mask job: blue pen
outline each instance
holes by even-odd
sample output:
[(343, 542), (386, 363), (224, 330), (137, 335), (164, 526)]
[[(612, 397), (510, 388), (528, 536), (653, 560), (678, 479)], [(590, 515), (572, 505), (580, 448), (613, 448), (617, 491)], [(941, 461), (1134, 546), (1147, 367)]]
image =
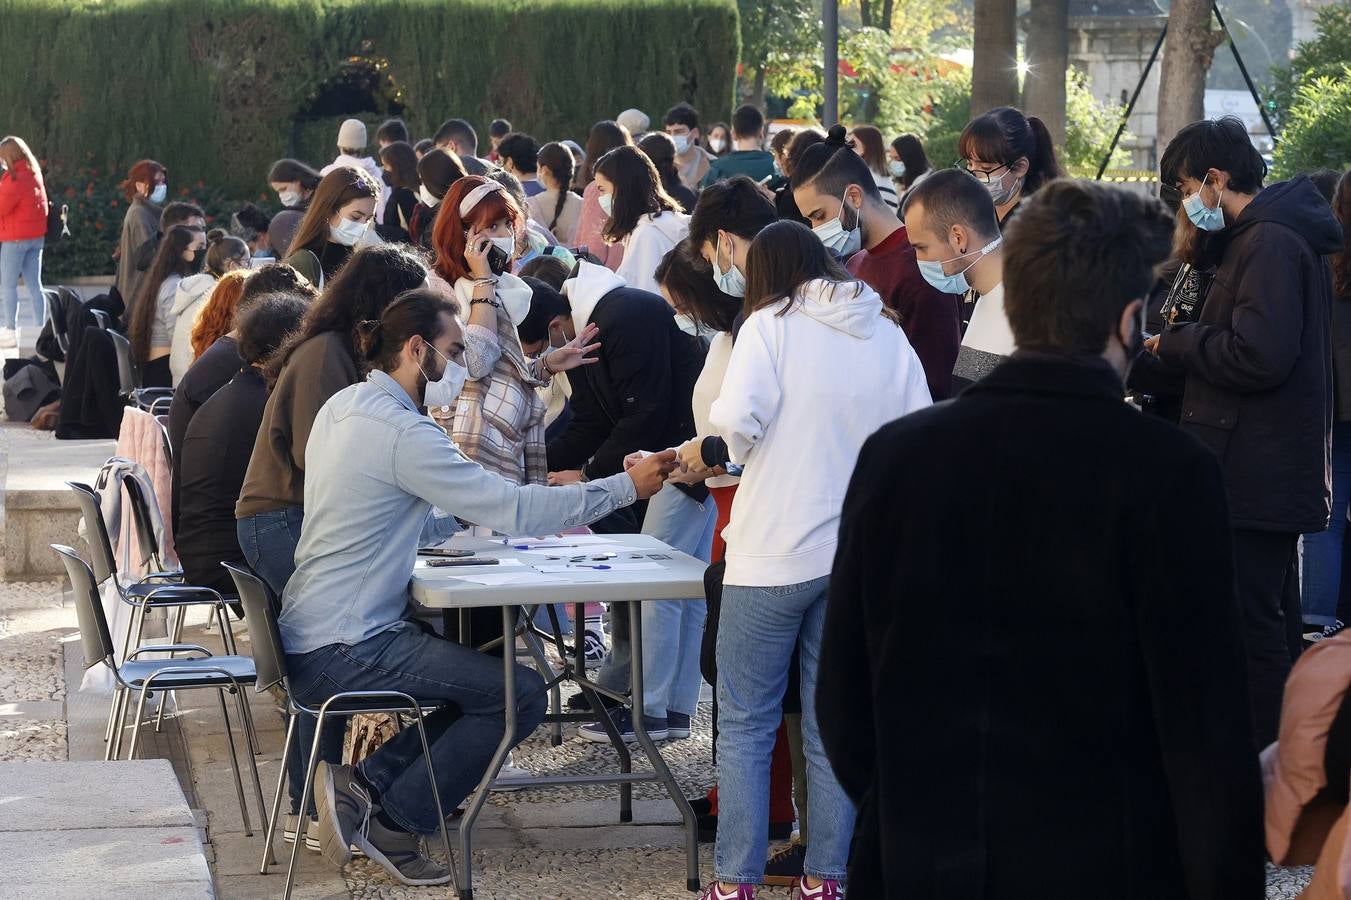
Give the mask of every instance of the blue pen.
[(576, 568), (583, 568), (601, 570), (610, 570), (612, 566), (606, 565), (596, 565), (574, 564), (570, 564), (569, 567)]

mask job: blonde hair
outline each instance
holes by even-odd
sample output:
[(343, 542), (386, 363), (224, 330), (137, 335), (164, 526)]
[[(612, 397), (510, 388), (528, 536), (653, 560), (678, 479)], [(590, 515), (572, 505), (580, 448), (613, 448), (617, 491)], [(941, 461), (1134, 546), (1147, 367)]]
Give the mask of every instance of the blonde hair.
[(38, 163), (30, 148), (22, 138), (13, 135), (0, 138), (0, 159), (10, 166), (21, 160), (26, 161), (34, 173), (40, 177), (41, 173)]

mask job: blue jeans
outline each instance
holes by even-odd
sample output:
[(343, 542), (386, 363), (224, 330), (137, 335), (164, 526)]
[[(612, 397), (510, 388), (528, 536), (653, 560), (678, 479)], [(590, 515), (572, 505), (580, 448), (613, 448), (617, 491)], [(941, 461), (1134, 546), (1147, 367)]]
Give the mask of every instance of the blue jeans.
[(29, 296), (36, 325), (41, 328), (46, 319), (46, 306), (42, 291), (41, 268), (44, 238), (0, 242), (0, 326), (13, 329), (16, 325), (18, 309), (18, 283), (21, 274)]
[(1302, 618), (1305, 623), (1327, 626), (1335, 623), (1341, 587), (1343, 543), (1347, 528), (1348, 507), (1351, 502), (1351, 421), (1334, 424), (1332, 439), (1332, 511), (1329, 526), (1324, 532), (1304, 536), (1304, 567), (1302, 585)]
[[(301, 703), (316, 706), (341, 691), (395, 690), (407, 693), (420, 701), (444, 704), (424, 720), (437, 777), (437, 786), (445, 813), (449, 814), (482, 780), (504, 733), (505, 687), (501, 660), (427, 633), (412, 623), (403, 623), (353, 646), (333, 644), (305, 654), (286, 656), (292, 687)], [(375, 788), (382, 810), (405, 831), (425, 835), (435, 834), (440, 828), (428, 782), (417, 728), (407, 728), (360, 763), (360, 773)], [(543, 680), (533, 669), (516, 666), (516, 698), (518, 722), (514, 743), (524, 740), (544, 720), (547, 704)]]
[(768, 850), (767, 843), (770, 763), (794, 646), (800, 647), (803, 749), (806, 760), (811, 837), (804, 866), (805, 873), (820, 879), (844, 880), (856, 811), (834, 775), (820, 738), (815, 699), (829, 576), (804, 583), (780, 587), (724, 586), (717, 643), (719, 730), (716, 747), (719, 769), (719, 817), (715, 855), (715, 878), (725, 883), (758, 883), (762, 878)]
[[(648, 601), (641, 606), (644, 647), (644, 685), (643, 710), (646, 716), (665, 719), (668, 710), (693, 715), (696, 709), (700, 684), (699, 655), (707, 604), (702, 601)], [(648, 501), (641, 532), (657, 538), (675, 549), (707, 562), (710, 556), (717, 509), (711, 497), (700, 504), (673, 485), (666, 485)], [(631, 650), (627, 629), (616, 626), (613, 631), (610, 653), (597, 677), (597, 683), (612, 690), (627, 692)], [(627, 617), (627, 611), (615, 610), (618, 615)]]
[[(283, 509), (259, 513), (237, 520), (237, 532), (241, 550), (250, 567), (267, 585), (279, 601), (295, 568), (295, 550), (300, 537), (303, 521), (303, 507), (288, 507)], [(300, 716), (297, 725), (297, 741), (288, 752), (288, 789), (291, 813), (297, 813), (303, 789), (304, 777), (314, 736), (316, 720), (308, 716)], [(344, 736), (344, 722), (335, 719), (332, 724), (326, 726), (320, 745), (320, 759), (336, 764), (341, 761)], [(307, 813), (315, 813), (312, 797)]]

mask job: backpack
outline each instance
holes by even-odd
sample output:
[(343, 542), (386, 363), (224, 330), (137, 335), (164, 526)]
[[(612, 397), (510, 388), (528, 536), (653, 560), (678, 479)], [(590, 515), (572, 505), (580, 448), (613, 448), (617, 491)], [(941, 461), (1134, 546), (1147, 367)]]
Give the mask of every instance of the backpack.
[(67, 204), (48, 202), (47, 230), (45, 240), (49, 242), (55, 242), (62, 238), (71, 236), (71, 232), (68, 226), (68, 217), (69, 209)]
[(3, 398), (6, 417), (11, 421), (30, 422), (42, 407), (60, 398), (61, 388), (53, 373), (37, 362), (31, 361), (6, 378), (3, 387)]

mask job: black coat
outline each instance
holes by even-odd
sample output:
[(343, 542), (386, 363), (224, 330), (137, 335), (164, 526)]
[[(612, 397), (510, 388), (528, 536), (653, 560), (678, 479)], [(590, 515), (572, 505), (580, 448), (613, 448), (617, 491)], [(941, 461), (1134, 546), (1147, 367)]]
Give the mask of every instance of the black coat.
[(547, 445), (549, 471), (584, 469), (588, 478), (600, 478), (622, 471), (624, 456), (637, 450), (660, 450), (678, 445), (696, 434), (691, 403), (693, 388), (702, 368), (705, 351), (702, 341), (682, 332), (675, 323), (673, 310), (659, 295), (623, 286), (610, 291), (597, 302), (589, 320), (600, 328), (598, 362), (566, 373), (572, 388), (572, 419), (566, 431)]
[(1330, 332), (1331, 270), (1324, 256), (1341, 248), (1341, 229), (1327, 204), (1307, 176), (1265, 188), (1217, 238), (1223, 241), (1220, 261), (1197, 322), (1172, 325), (1162, 333), (1158, 356), (1165, 365), (1186, 373), (1181, 426), (1204, 443), (1220, 458), (1234, 527), (1296, 534), (1324, 531), (1330, 515), (1330, 459), (1333, 388)]
[(1259, 900), (1264, 894), (1262, 798), (1247, 689), (1240, 615), (1233, 593), (1230, 535), (1220, 472), (1211, 454), (1175, 427), (1123, 404), (1121, 380), (1105, 363), (1018, 353), (954, 401), (912, 414), (881, 429), (864, 445), (844, 503), (815, 698), (822, 739), (841, 785), (861, 807), (850, 866), (850, 897), (940, 900)]

